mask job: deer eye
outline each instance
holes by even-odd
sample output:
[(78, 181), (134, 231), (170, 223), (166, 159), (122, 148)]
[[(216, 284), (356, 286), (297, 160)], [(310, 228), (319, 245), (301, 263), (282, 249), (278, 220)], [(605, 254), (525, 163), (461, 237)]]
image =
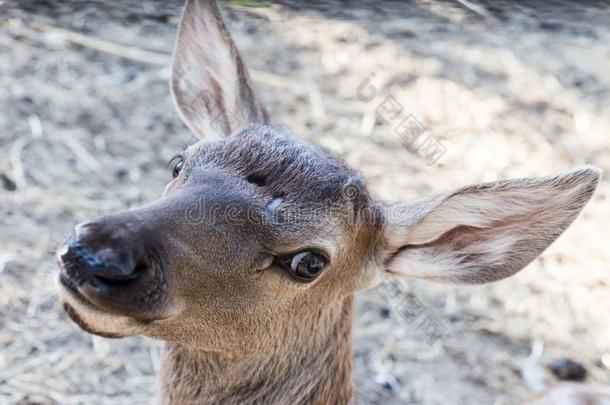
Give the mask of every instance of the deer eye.
[(317, 278), (328, 261), (322, 256), (313, 252), (305, 251), (296, 254), (287, 260), (287, 263), (293, 276), (297, 281), (304, 282), (309, 282)]
[(181, 155), (176, 155), (170, 160), (169, 165), (171, 166), (172, 170), (172, 177), (175, 178), (179, 175), (183, 167), (184, 161), (184, 157)]

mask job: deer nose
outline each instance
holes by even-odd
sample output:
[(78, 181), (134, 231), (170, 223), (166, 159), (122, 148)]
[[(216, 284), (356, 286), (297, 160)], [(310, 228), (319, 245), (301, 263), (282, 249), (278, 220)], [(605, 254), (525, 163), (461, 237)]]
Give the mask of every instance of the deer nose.
[(75, 276), (80, 280), (99, 286), (106, 286), (115, 287), (129, 284), (141, 275), (145, 266), (139, 261), (140, 251), (134, 238), (127, 229), (116, 224), (108, 225), (101, 223), (89, 222), (77, 226), (70, 237), (65, 250), (61, 257), (64, 262), (70, 264), (67, 269), (71, 276)]

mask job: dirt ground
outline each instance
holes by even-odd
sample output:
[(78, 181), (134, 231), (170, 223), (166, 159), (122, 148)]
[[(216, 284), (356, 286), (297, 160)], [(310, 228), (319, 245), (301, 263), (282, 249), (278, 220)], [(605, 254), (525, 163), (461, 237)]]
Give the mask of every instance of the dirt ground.
[[(224, 7), (232, 33), (253, 73), (257, 89), (276, 122), (287, 124), (296, 132), (338, 154), (362, 172), (380, 199), (405, 200), (471, 183), (510, 177), (544, 175), (588, 162), (610, 171), (610, 7), (602, 2), (532, 1), (482, 3), (478, 1), (350, 2), (336, 0), (303, 4), (236, 1)], [(180, 5), (176, 2), (39, 1), (0, 1), (0, 338), (0, 404), (150, 404), (159, 366), (159, 343), (145, 338), (107, 340), (82, 333), (59, 308), (55, 294), (53, 252), (74, 224), (103, 213), (137, 205), (158, 197), (170, 176), (165, 162), (187, 144), (191, 137), (174, 112), (168, 88), (168, 66)], [(546, 368), (556, 358), (570, 357), (588, 368), (588, 380), (610, 384), (610, 252), (608, 248), (610, 183), (607, 175), (590, 203), (572, 227), (534, 263), (514, 278), (483, 287), (456, 287), (407, 281), (402, 288), (418, 300), (419, 319), (407, 321), (381, 288), (361, 293), (354, 328), (355, 379), (361, 403), (406, 404), (512, 404), (556, 380)], [(396, 121), (384, 116), (389, 100), (418, 123), (445, 152), (433, 163), (395, 133)], [(423, 323), (434, 319), (442, 332), (432, 340)], [(370, 100), (361, 93), (363, 81), (377, 92)]]

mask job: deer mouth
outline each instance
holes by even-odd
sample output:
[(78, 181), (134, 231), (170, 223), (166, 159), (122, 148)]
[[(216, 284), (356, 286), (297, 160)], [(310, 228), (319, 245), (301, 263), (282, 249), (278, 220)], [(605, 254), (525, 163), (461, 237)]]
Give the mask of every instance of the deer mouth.
[(109, 338), (118, 338), (140, 334), (151, 321), (149, 320), (141, 320), (110, 311), (94, 302), (82, 293), (79, 288), (78, 282), (69, 276), (61, 260), (58, 260), (60, 269), (58, 280), (58, 287), (60, 291), (60, 300), (65, 311), (73, 322), (86, 332)]
[(107, 332), (101, 331), (97, 329), (85, 320), (73, 306), (67, 302), (63, 301), (63, 308), (73, 322), (86, 332), (108, 338), (119, 338), (127, 336), (116, 332)]
[(85, 331), (100, 336), (110, 338), (119, 338), (139, 334), (145, 329), (145, 324), (134, 319), (125, 316), (113, 314), (93, 304), (83, 295), (78, 290), (75, 284), (67, 275), (60, 273), (59, 279), (60, 297), (64, 309), (72, 321)]
[(79, 292), (77, 287), (75, 283), (68, 275), (64, 273), (63, 268), (59, 275), (59, 281), (63, 289), (71, 295), (74, 299), (78, 301), (84, 305), (92, 307), (99, 310), (94, 304), (89, 301)]

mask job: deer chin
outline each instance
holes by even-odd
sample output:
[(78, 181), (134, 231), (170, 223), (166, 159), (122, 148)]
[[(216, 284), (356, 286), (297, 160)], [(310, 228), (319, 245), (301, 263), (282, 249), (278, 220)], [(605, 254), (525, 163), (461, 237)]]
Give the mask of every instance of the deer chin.
[(104, 337), (111, 338), (119, 338), (137, 335), (141, 334), (146, 328), (148, 322), (143, 322), (123, 315), (113, 314), (94, 305), (85, 298), (74, 288), (70, 284), (63, 281), (60, 276), (57, 283), (59, 291), (60, 299), (64, 309), (73, 322), (77, 324), (80, 328), (87, 332)]

